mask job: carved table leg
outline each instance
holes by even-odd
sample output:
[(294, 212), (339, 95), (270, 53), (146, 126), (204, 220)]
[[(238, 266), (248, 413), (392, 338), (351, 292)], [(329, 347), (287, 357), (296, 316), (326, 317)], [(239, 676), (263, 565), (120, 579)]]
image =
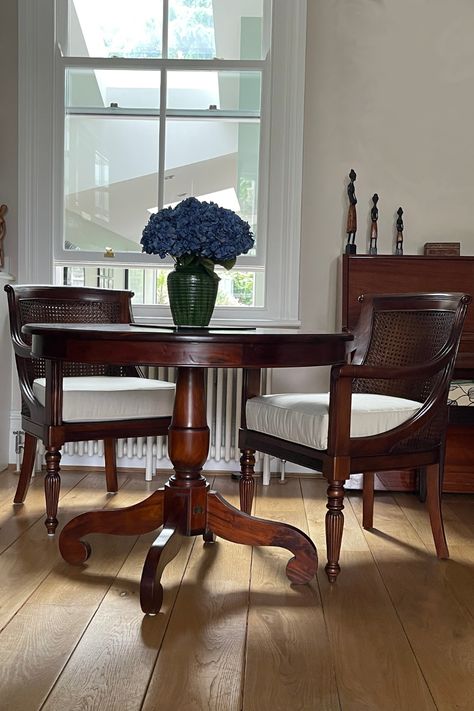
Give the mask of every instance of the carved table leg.
[[(185, 536), (203, 535), (205, 541), (212, 541), (216, 534), (230, 541), (251, 545), (271, 545), (286, 548), (294, 554), (286, 568), (288, 578), (294, 583), (302, 584), (312, 579), (317, 569), (317, 553), (314, 545), (307, 535), (291, 525), (255, 518), (229, 504), (217, 492), (211, 492), (201, 470), (207, 456), (209, 444), (209, 430), (207, 426), (203, 368), (179, 367), (174, 408), (168, 439), (169, 455), (175, 471), (165, 486), (140, 503), (124, 509), (86, 513), (70, 521), (62, 531), (59, 542), (61, 553), (69, 563), (83, 563), (87, 558), (91, 549), (80, 538), (87, 533), (140, 534), (151, 531), (163, 524), (163, 529), (149, 550), (143, 569), (140, 587), (140, 598), (143, 611), (150, 614), (158, 613), (163, 599), (161, 577), (166, 566), (177, 554)], [(253, 497), (253, 451), (244, 455), (247, 485), (245, 492)], [(252, 501), (244, 496), (244, 505), (250, 509)]]
[(242, 511), (248, 514), (251, 514), (255, 488), (254, 472), (255, 460), (255, 450), (246, 449), (243, 450), (240, 458), (241, 470), (241, 476), (239, 482), (240, 506)]
[(344, 520), (343, 510), (344, 488), (344, 481), (334, 481), (329, 484), (327, 491), (328, 498), (326, 520), (327, 563), (325, 569), (330, 582), (335, 582), (340, 571), (339, 560), (342, 539)]
[(250, 545), (265, 545), (286, 548), (295, 555), (287, 564), (286, 573), (291, 582), (298, 584), (309, 582), (315, 576), (318, 561), (316, 549), (310, 538), (300, 530), (288, 524), (261, 519), (251, 516), (239, 510), (223, 499), (221, 495), (214, 491), (210, 491), (208, 495), (208, 525), (219, 536), (232, 542)]
[(46, 510), (47, 516), (45, 522), (48, 535), (54, 535), (58, 522), (57, 516), (60, 487), (61, 481), (59, 473), (60, 467), (61, 454), (58, 449), (52, 448), (46, 451), (45, 456), (47, 473), (44, 480), (44, 484), (46, 503)]
[(71, 564), (80, 564), (86, 561), (90, 553), (90, 545), (80, 540), (82, 536), (92, 533), (104, 533), (120, 535), (138, 535), (150, 532), (160, 527), (163, 522), (163, 511), (164, 491), (162, 487), (143, 501), (132, 506), (121, 509), (98, 511), (81, 514), (70, 521), (63, 529), (59, 537), (59, 547), (62, 557)]

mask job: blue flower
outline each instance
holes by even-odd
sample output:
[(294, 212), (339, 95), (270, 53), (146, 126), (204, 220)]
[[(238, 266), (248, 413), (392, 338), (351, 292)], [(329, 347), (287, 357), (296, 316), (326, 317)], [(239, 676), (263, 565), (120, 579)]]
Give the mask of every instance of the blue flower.
[(174, 259), (178, 267), (199, 265), (212, 272), (216, 263), (228, 269), (232, 268), (238, 255), (247, 253), (255, 243), (249, 224), (231, 210), (219, 206), (215, 203), (202, 201), (190, 197), (181, 202), (174, 208), (164, 208), (150, 216), (149, 220), (143, 231), (141, 241), (142, 251), (149, 254), (156, 254), (163, 258), (169, 255)]

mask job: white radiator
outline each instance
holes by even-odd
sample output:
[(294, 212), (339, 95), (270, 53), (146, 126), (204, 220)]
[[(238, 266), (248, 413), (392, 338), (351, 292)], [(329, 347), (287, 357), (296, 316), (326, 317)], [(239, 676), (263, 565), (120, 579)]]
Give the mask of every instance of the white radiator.
[[(210, 431), (210, 446), (207, 468), (236, 470), (239, 466), (238, 432), (240, 424), (242, 376), (242, 369), (228, 369), (216, 368), (207, 370), (206, 394), (207, 398), (207, 420)], [(146, 480), (151, 480), (157, 468), (163, 469), (172, 468), (167, 455), (167, 438), (160, 436), (122, 439), (118, 439), (117, 448), (118, 465), (124, 467), (139, 468), (144, 467)], [(61, 464), (66, 465), (99, 466), (103, 464), (103, 441), (68, 442), (63, 446)], [(175, 382), (175, 369), (150, 367), (144, 371), (148, 377), (171, 381)], [(262, 393), (269, 393), (271, 388), (271, 369), (262, 370)], [(37, 469), (44, 463), (44, 449), (42, 445), (38, 447), (37, 460)], [(269, 459), (264, 457), (264, 478), (269, 477)]]

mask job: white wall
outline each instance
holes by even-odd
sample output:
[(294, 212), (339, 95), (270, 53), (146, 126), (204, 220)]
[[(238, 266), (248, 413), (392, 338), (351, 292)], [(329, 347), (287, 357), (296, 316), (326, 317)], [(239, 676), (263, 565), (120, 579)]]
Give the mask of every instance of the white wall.
[[(6, 260), (5, 269), (16, 273), (18, 232), (17, 234), (18, 174), (17, 163), (18, 157), (17, 142), (17, 0), (2, 0), (0, 24), (0, 204), (6, 204), (8, 208), (6, 216), (7, 232), (4, 244)], [(2, 299), (6, 296), (1, 294)]]
[[(301, 267), (301, 315), (304, 328), (330, 329), (338, 325), (338, 262), (343, 249), (347, 204), (347, 175), (352, 167), (357, 172), (358, 221), (357, 252), (367, 253), (368, 222), (373, 192), (379, 193), (379, 254), (393, 252), (395, 212), (402, 205), (404, 212), (406, 253), (422, 253), (426, 241), (461, 241), (461, 255), (474, 254), (473, 200), (474, 196), (474, 41), (474, 2), (467, 0), (308, 0), (303, 197)], [(292, 374), (290, 387), (311, 388), (309, 373)]]

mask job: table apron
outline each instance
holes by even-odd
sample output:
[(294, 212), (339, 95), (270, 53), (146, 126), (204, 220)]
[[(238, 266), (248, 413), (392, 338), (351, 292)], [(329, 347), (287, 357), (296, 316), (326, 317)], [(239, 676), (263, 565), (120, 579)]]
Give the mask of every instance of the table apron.
[(72, 336), (59, 338), (48, 334), (44, 336), (35, 334), (32, 340), (32, 352), (34, 356), (76, 362), (125, 365), (136, 364), (157, 366), (222, 367), (266, 368), (271, 367), (300, 367), (332, 364), (346, 362), (346, 342), (335, 340), (325, 342), (305, 343), (278, 341), (260, 344), (244, 343), (197, 343), (181, 342), (171, 343), (138, 341), (110, 339), (111, 341), (80, 338), (76, 339)]

